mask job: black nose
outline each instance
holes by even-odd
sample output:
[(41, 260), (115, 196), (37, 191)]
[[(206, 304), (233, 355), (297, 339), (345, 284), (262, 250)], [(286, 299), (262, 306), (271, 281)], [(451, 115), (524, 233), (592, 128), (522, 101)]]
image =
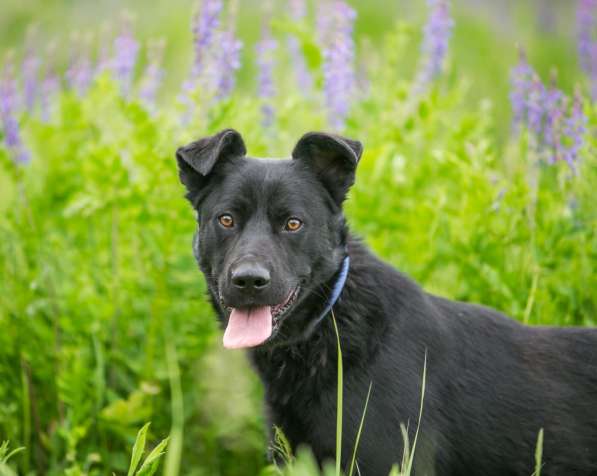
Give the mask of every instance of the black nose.
[(234, 287), (240, 290), (247, 291), (260, 291), (266, 289), (270, 284), (270, 274), (268, 270), (261, 265), (254, 263), (242, 263), (233, 270), (231, 274), (231, 281)]

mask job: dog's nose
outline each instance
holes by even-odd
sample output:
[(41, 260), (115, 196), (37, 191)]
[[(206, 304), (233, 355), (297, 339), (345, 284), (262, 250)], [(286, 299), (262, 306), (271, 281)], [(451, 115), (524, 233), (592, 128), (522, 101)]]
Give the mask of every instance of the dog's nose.
[(271, 281), (269, 271), (264, 267), (255, 263), (242, 263), (231, 272), (231, 281), (234, 287), (243, 291), (259, 291), (263, 290), (269, 286)]

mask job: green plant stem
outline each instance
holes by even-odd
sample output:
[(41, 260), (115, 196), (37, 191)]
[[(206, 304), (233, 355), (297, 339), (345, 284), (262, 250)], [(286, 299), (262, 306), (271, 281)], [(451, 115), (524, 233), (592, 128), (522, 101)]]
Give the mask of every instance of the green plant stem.
[(184, 428), (184, 407), (179, 365), (175, 347), (174, 346), (172, 333), (168, 331), (166, 337), (166, 355), (172, 400), (171, 402), (172, 422), (168, 448), (165, 462), (164, 471), (164, 476), (178, 476), (180, 469)]
[(341, 476), (341, 461), (342, 439), (342, 422), (343, 400), (343, 367), (342, 356), (339, 333), (333, 309), (331, 312), (333, 325), (335, 330), (337, 341), (338, 368), (337, 373), (337, 410), (336, 433), (336, 476)]

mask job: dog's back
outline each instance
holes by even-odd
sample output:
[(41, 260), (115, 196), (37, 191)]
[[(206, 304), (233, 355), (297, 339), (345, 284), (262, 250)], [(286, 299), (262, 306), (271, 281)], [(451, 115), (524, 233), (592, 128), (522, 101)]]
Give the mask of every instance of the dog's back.
[[(543, 475), (597, 474), (597, 331), (593, 329), (527, 327), (493, 310), (480, 306), (451, 301), (427, 294), (409, 279), (380, 262), (354, 241), (350, 247), (354, 273), (335, 309), (344, 357), (344, 462), (349, 463), (369, 384), (372, 390), (358, 452), (361, 475), (386, 475), (394, 463), (401, 460), (404, 447), (399, 425), (408, 426), (409, 442), (412, 447), (418, 422), (424, 362), (428, 359), (422, 417), (415, 454), (415, 474), (460, 475), (529, 475), (533, 472), (538, 432), (543, 429)], [(284, 429), (294, 446), (304, 443), (312, 447), (319, 459), (333, 458), (335, 451), (336, 373), (332, 322), (322, 323), (321, 336), (309, 345), (252, 353), (266, 386), (266, 397), (272, 408), (273, 421)]]

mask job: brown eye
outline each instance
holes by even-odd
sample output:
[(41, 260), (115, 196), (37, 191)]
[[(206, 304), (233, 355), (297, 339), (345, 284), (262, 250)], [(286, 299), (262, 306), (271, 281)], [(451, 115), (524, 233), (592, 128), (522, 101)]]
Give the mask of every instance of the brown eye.
[(297, 218), (291, 218), (286, 222), (285, 229), (288, 231), (294, 232), (299, 230), (302, 226), (303, 225), (302, 221)]
[(223, 227), (228, 228), (232, 228), (234, 225), (234, 221), (231, 215), (229, 214), (223, 214), (218, 217), (219, 224), (220, 223)]

